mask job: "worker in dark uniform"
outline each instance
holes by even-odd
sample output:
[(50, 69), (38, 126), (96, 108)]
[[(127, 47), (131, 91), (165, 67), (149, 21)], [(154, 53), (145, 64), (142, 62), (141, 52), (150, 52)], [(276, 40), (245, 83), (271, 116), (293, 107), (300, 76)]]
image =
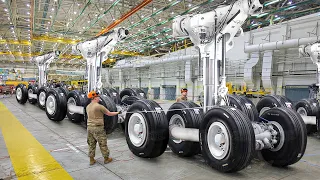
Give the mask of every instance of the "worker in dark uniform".
[(186, 88), (182, 88), (184, 89), (181, 89), (181, 96), (176, 99), (176, 102), (187, 101), (188, 99), (187, 98), (187, 94), (188, 90)]
[(107, 144), (107, 137), (106, 132), (104, 128), (104, 115), (113, 116), (115, 116), (122, 112), (111, 112), (106, 108), (103, 105), (99, 104), (100, 98), (98, 93), (94, 91), (92, 91), (88, 93), (88, 98), (91, 99), (91, 103), (86, 107), (87, 117), (88, 115), (87, 124), (87, 130), (88, 134), (87, 141), (89, 148), (89, 152), (88, 156), (90, 157), (90, 165), (92, 165), (96, 162), (94, 158), (95, 157), (96, 143), (98, 142), (101, 152), (104, 158), (104, 162), (105, 164), (111, 162), (112, 160), (113, 159), (109, 157), (109, 150)]

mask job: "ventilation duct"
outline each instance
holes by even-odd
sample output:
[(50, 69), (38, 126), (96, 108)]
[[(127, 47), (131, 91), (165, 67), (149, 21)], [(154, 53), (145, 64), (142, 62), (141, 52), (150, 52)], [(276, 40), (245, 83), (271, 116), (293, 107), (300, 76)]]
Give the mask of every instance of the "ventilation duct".
[(112, 68), (116, 69), (131, 68), (144, 67), (158, 64), (175, 62), (180, 61), (185, 61), (197, 59), (200, 56), (198, 55), (186, 55), (182, 56), (176, 56), (165, 58), (159, 58), (152, 60), (131, 60), (133, 61), (123, 60), (120, 61)]
[(291, 39), (289, 40), (272, 42), (259, 44), (255, 45), (245, 45), (244, 50), (245, 53), (257, 52), (261, 51), (274, 50), (292, 48), (297, 48), (301, 45), (305, 45), (311, 43), (313, 43), (319, 40), (320, 36), (314, 36), (316, 37), (311, 37), (295, 39)]
[(250, 60), (247, 61), (244, 65), (244, 80), (248, 88), (250, 89), (254, 88), (255, 85), (254, 84), (255, 80), (254, 82), (254, 77), (253, 73), (254, 74), (253, 70), (254, 66), (256, 66), (258, 64), (259, 60), (259, 54), (251, 54), (251, 56)]
[(269, 51), (264, 53), (262, 65), (262, 78), (261, 76), (263, 87), (266, 89), (272, 89), (272, 68), (273, 52), (271, 51)]

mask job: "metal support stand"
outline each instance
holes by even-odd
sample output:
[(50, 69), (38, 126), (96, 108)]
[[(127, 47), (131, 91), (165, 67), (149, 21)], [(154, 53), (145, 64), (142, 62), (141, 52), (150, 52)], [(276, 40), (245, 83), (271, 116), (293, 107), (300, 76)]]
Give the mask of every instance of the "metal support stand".
[[(117, 42), (124, 40), (129, 33), (127, 29), (121, 28), (115, 28), (115, 29), (107, 33), (89, 40), (84, 42), (79, 43), (72, 47), (73, 51), (80, 53), (87, 61), (87, 71), (88, 83), (87, 92), (83, 92), (85, 93), (89, 92), (93, 90), (97, 92), (101, 93), (103, 84), (102, 83), (102, 62), (108, 58), (108, 54), (112, 51)], [(68, 111), (74, 113), (80, 114), (84, 114), (84, 107), (71, 104), (67, 104)]]
[[(31, 59), (31, 61), (36, 62), (36, 63), (38, 67), (38, 75), (39, 73), (38, 80), (38, 88), (39, 88), (46, 85), (47, 81), (47, 71), (49, 67), (52, 62), (53, 61), (60, 55), (60, 51), (53, 51), (55, 52), (48, 53), (41, 56), (38, 56)], [(37, 94), (35, 94), (28, 92), (28, 97), (33, 99), (37, 99)]]

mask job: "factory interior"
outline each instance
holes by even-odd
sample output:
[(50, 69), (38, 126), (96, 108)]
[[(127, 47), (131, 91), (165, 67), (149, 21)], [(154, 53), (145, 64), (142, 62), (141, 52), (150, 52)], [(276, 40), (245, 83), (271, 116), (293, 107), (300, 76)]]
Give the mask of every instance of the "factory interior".
[(66, 180), (70, 179), (81, 180), (232, 180), (314, 180), (320, 178), (320, 0), (0, 0), (0, 180)]

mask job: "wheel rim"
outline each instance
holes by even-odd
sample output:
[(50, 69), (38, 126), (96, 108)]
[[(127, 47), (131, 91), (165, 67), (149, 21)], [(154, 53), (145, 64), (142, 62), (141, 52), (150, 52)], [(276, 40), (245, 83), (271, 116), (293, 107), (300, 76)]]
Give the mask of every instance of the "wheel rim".
[(141, 147), (144, 143), (146, 139), (147, 130), (146, 121), (144, 117), (141, 114), (137, 113), (133, 113), (129, 119), (128, 126), (128, 132), (130, 140), (133, 145), (137, 147)]
[[(185, 123), (182, 117), (178, 114), (174, 114), (170, 119), (169, 123), (169, 127), (175, 125), (173, 126), (183, 127), (183, 128), (185, 127)], [(178, 144), (182, 142), (182, 140), (180, 139), (174, 139), (172, 136), (172, 140), (176, 143)]]
[(22, 99), (22, 91), (20, 87), (18, 89), (17, 87), (16, 96), (19, 101), (20, 100)]
[[(28, 97), (29, 95), (29, 94), (33, 94), (33, 90), (31, 89), (28, 90)], [(31, 99), (33, 98), (28, 98)]]
[(49, 95), (46, 102), (46, 106), (47, 112), (51, 115), (53, 115), (56, 111), (56, 100), (54, 96), (53, 95)]
[(122, 101), (126, 98), (130, 96), (126, 95), (124, 95), (121, 100)]
[(46, 93), (43, 91), (39, 94), (39, 102), (41, 106), (44, 106), (45, 104)]
[(300, 107), (297, 109), (297, 113), (304, 116), (307, 116), (307, 112), (305, 108), (301, 107)]
[(263, 107), (260, 111), (259, 116), (260, 116), (266, 111), (272, 108), (268, 107)]
[(270, 121), (270, 122), (277, 133), (278, 134), (273, 137), (278, 141), (275, 145), (273, 149), (271, 149), (269, 150), (276, 152), (274, 151), (279, 151), (283, 146), (285, 139), (285, 135), (284, 131), (282, 127), (279, 123), (274, 121)]
[[(67, 102), (67, 104), (77, 105), (76, 104), (76, 100), (72, 97), (70, 97)], [(72, 115), (74, 114), (72, 111), (71, 113), (68, 109), (68, 113)]]
[(215, 122), (211, 124), (208, 130), (207, 139), (207, 141), (209, 149), (210, 152), (213, 157), (219, 160), (223, 159), (228, 153), (230, 148), (230, 140), (229, 136), (230, 136), (226, 126), (223, 123), (219, 122)]

